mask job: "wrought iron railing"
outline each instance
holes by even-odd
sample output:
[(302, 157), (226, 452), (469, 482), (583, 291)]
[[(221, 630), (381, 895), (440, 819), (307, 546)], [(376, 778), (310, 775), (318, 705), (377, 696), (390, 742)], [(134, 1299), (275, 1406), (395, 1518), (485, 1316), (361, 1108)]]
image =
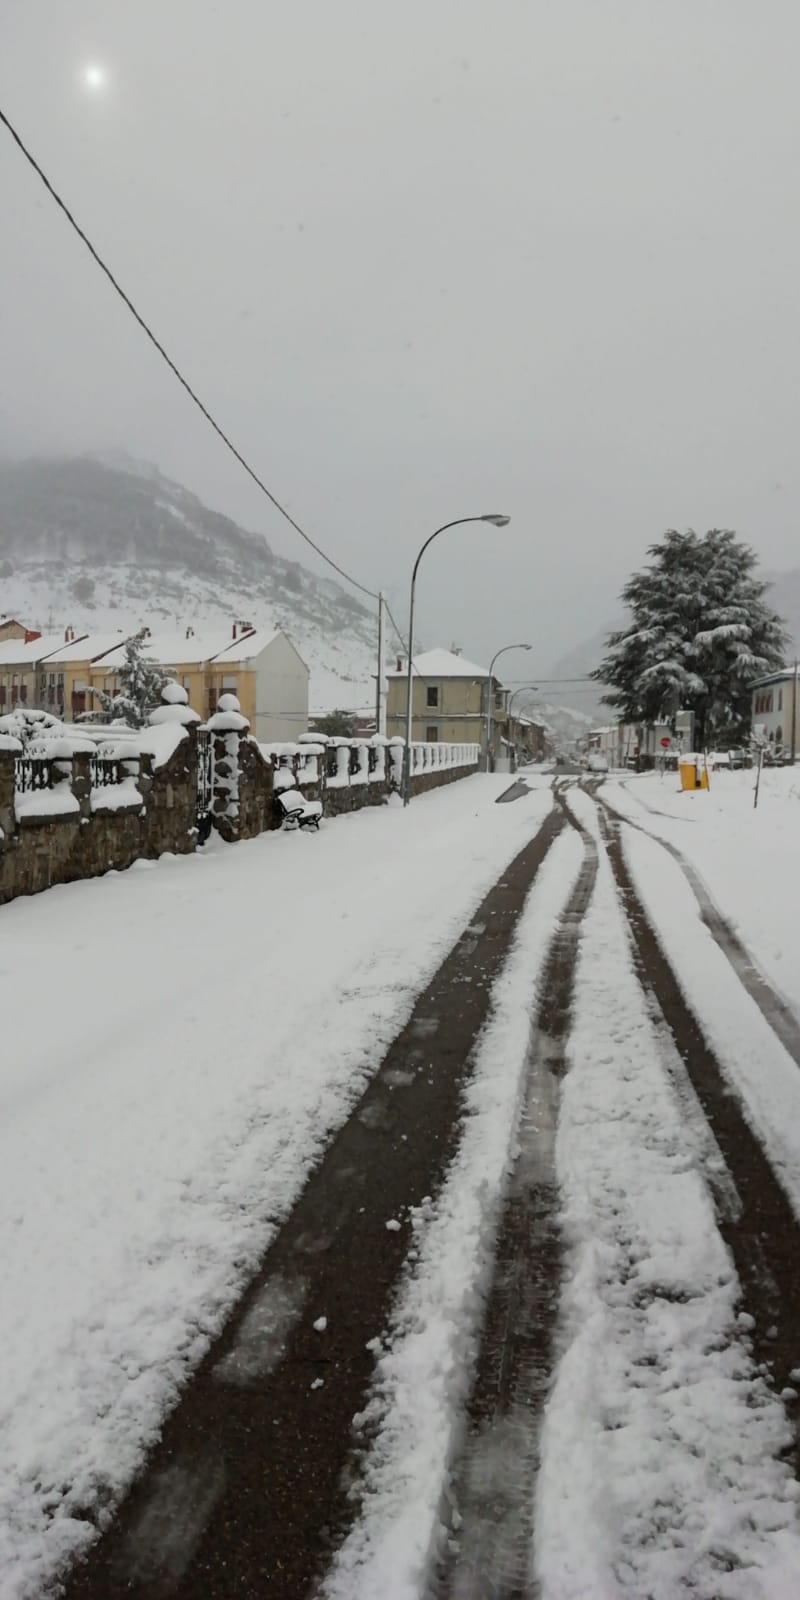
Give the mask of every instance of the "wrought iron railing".
[(98, 753), (90, 755), (89, 761), (90, 781), (92, 789), (118, 785), (122, 780), (119, 760)]
[(51, 764), (48, 759), (20, 755), (15, 758), (15, 788), (18, 793), (26, 793), (40, 790), (49, 790), (52, 786), (52, 771)]
[(213, 802), (213, 737), (204, 727), (198, 730), (197, 759), (197, 812), (200, 819), (210, 815)]

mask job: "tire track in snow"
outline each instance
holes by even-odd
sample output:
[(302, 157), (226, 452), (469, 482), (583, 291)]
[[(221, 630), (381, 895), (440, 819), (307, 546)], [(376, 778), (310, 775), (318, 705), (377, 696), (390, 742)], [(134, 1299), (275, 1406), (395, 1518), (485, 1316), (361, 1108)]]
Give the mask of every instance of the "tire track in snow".
[[(738, 1214), (732, 1215), (729, 1208), (717, 1206), (718, 1226), (734, 1260), (743, 1295), (743, 1311), (756, 1359), (778, 1391), (794, 1395), (792, 1375), (798, 1368), (798, 1331), (800, 1327), (800, 1230), (787, 1195), (775, 1175), (766, 1152), (746, 1118), (739, 1099), (706, 1038), (700, 1021), (691, 1009), (638, 894), (622, 848), (619, 819), (610, 818), (601, 801), (600, 815), (611, 865), (632, 936), (636, 971), (645, 994), (656, 1002), (688, 1074), (739, 1198)], [(792, 1468), (800, 1478), (800, 1441), (796, 1425)]]
[(362, 1409), (374, 1369), (376, 1340), (386, 1323), (411, 1240), (409, 1213), (435, 1197), (461, 1136), (463, 1101), (476, 1039), (489, 1013), (493, 985), (504, 965), (529, 889), (564, 821), (555, 807), (523, 850), (505, 870), (424, 992), (352, 1116), (334, 1139), (271, 1247), (253, 1283), (166, 1423), (159, 1445), (110, 1529), (66, 1581), (67, 1600), (198, 1600), (269, 1594), (271, 1600), (298, 1600), (318, 1578), (355, 1513), (347, 1476), (354, 1416)]
[[(618, 810), (606, 797), (600, 794), (598, 799), (605, 812), (617, 823), (625, 823), (662, 847), (679, 865), (696, 897), (702, 919), (718, 946), (733, 968), (737, 976), (792, 1059), (800, 1068), (800, 1022), (788, 1002), (769, 981), (713, 898), (702, 877), (677, 847)], [(655, 812), (652, 807), (643, 807), (652, 815), (664, 816), (669, 821), (689, 820), (671, 817), (668, 813)], [(635, 797), (642, 807), (644, 802)]]
[(585, 854), (578, 880), (554, 934), (544, 972), (517, 1140), (517, 1152), (498, 1229), (495, 1259), (475, 1377), (467, 1409), (466, 1432), (460, 1455), (453, 1467), (443, 1519), (450, 1526), (450, 1539), (428, 1591), (431, 1600), (533, 1600), (538, 1592), (528, 1577), (533, 1524), (534, 1490), (539, 1463), (539, 1424), (551, 1381), (553, 1335), (557, 1319), (561, 1272), (560, 1202), (554, 1159), (559, 1080), (566, 1068), (565, 1050), (570, 1024), (574, 965), (581, 920), (592, 896), (599, 858), (595, 842), (567, 810), (565, 785), (558, 784), (555, 795), (563, 813), (581, 835)]

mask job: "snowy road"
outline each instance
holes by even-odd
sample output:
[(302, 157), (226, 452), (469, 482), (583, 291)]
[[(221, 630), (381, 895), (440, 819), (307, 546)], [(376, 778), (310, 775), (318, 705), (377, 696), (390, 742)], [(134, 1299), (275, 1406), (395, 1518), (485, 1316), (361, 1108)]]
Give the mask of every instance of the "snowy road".
[[(619, 790), (531, 780), (534, 792), (497, 808), (502, 780), (473, 779), (410, 810), (334, 824), (319, 840), (212, 854), (189, 882), (189, 862), (101, 883), (113, 913), (151, 931), (129, 985), (112, 989), (108, 915), (68, 908), (71, 982), (92, 973), (81, 1006), (53, 1010), (0, 1082), (23, 1154), (6, 1183), (17, 1314), (7, 1316), (3, 1406), (15, 1456), (6, 1451), (3, 1598), (42, 1594), (60, 1559), (87, 1544), (104, 1498), (123, 1492), (186, 1373), (211, 1348), (118, 1522), (67, 1584), (69, 1597), (241, 1595), (338, 1600), (642, 1600), (786, 1600), (800, 1592), (796, 1396), (800, 1381), (800, 1067), (709, 925), (679, 859), (619, 818)], [(207, 903), (212, 880), (227, 938), (198, 954), (197, 920)], [(63, 938), (40, 899), (17, 909), (31, 942)], [(148, 1029), (136, 991), (149, 973), (162, 1025)], [(255, 1284), (220, 1342), (210, 1343), (259, 1260)], [(311, 954), (299, 1017), (295, 973), (307, 936)], [(793, 966), (782, 989), (790, 1022), (800, 984)], [(56, 1037), (72, 1042), (60, 1070)]]

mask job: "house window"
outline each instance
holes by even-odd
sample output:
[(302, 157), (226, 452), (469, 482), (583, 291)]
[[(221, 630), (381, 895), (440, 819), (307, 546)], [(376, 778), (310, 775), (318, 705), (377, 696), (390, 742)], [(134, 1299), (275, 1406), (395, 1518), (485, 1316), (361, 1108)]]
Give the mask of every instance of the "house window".
[(222, 692), (236, 694), (238, 681), (236, 676), (222, 676)]
[(494, 708), (500, 711), (503, 707), (503, 690), (496, 690), (494, 694)]
[(777, 707), (778, 711), (781, 711), (783, 707), (783, 693), (782, 689), (779, 689), (778, 694), (778, 705)]
[(428, 685), (426, 688), (426, 706), (429, 708), (438, 708), (439, 704), (439, 685)]
[(426, 729), (426, 733), (425, 737), (427, 742), (438, 742), (438, 726), (428, 726)]
[(6, 706), (7, 692), (6, 685), (2, 684), (0, 687), (0, 706)]

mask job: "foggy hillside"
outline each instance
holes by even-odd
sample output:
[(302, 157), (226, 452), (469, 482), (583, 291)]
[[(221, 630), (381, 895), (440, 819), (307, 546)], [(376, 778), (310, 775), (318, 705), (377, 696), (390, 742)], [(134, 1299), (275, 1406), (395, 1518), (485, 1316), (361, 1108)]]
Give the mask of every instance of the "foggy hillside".
[(316, 576), (299, 563), (274, 555), (264, 535), (246, 531), (152, 466), (125, 458), (81, 458), (0, 463), (0, 610), (45, 631), (49, 625), (127, 631), (144, 622), (168, 628), (208, 622), (218, 627), (239, 618), (267, 628), (283, 627), (311, 668), (311, 706), (315, 711), (340, 706), (369, 708), (373, 703), (377, 624), (375, 616), (336, 582)]

